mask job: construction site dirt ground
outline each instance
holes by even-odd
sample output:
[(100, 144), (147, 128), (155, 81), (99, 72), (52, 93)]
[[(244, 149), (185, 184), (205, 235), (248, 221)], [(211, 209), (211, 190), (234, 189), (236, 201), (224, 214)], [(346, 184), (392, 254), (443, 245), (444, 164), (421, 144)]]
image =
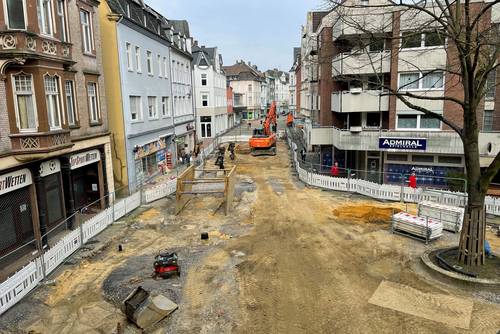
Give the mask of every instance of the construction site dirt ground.
[[(378, 202), (360, 196), (306, 187), (292, 173), (286, 145), (280, 141), (276, 157), (253, 157), (249, 155), (238, 155), (236, 160), (238, 177), (234, 209), (227, 217), (218, 209), (221, 197), (200, 196), (191, 200), (179, 216), (174, 216), (175, 198), (169, 197), (142, 208), (133, 215), (109, 228), (57, 270), (52, 279), (34, 292), (0, 318), (0, 333), (114, 333), (119, 322), (124, 333), (141, 333), (135, 326), (128, 324), (120, 309), (120, 301), (139, 284), (152, 292), (165, 294), (179, 305), (179, 310), (147, 332), (157, 333), (399, 333), (497, 333), (500, 329), (500, 292), (471, 289), (465, 290), (436, 280), (424, 270), (420, 262), (420, 255), (428, 248), (457, 244), (458, 235), (448, 233), (430, 245), (390, 233), (389, 219), (394, 209), (414, 211), (415, 207), (400, 203)], [(181, 277), (155, 281), (151, 276), (154, 255), (161, 249), (175, 250), (180, 257)], [(200, 232), (209, 232), (209, 241), (200, 240)], [(489, 232), (488, 239), (498, 238)], [(123, 251), (117, 251), (121, 243)]]

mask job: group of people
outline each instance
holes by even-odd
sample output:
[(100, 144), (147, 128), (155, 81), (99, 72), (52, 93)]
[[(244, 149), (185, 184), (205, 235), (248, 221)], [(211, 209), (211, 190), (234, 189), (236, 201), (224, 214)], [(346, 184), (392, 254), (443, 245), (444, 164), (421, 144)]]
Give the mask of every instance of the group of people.
[[(218, 149), (217, 153), (217, 157), (215, 163), (215, 165), (219, 167), (220, 170), (225, 169), (224, 164), (225, 152), (226, 150), (225, 146), (221, 145)], [(235, 159), (235, 144), (231, 142), (228, 146), (228, 150), (230, 154), (230, 159), (233, 160)]]

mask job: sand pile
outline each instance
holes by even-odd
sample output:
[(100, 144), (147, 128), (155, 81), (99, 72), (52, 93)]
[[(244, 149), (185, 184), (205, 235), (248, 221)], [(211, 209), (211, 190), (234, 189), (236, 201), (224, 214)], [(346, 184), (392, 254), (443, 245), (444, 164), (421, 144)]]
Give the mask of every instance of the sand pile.
[(340, 220), (344, 220), (368, 223), (386, 223), (390, 222), (393, 214), (401, 211), (400, 209), (395, 207), (387, 206), (367, 205), (365, 204), (363, 205), (346, 205), (332, 210), (333, 215)]

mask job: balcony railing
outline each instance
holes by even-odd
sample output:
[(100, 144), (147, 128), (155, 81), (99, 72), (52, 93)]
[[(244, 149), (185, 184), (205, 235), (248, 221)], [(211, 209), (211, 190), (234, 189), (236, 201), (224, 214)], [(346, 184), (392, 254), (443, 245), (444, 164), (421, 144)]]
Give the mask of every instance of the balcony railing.
[(390, 63), (391, 61), (390, 52), (386, 50), (387, 51), (375, 52), (345, 53), (342, 53), (333, 58), (332, 65), (332, 76), (349, 75), (356, 75), (371, 74), (386, 73), (390, 72)]
[(73, 145), (70, 138), (70, 130), (61, 130), (42, 133), (26, 133), (12, 134), (10, 135), (13, 154), (20, 154), (48, 153), (69, 147)]
[(366, 91), (352, 89), (354, 90), (348, 91), (334, 92), (332, 95), (332, 111), (340, 113), (361, 112), (366, 112), (387, 111), (389, 106), (389, 96), (385, 95), (381, 95), (383, 92), (379, 90), (364, 90)]
[(5, 31), (0, 33), (0, 54), (11, 53), (15, 53), (17, 56), (21, 54), (28, 56), (36, 54), (39, 56), (56, 57), (69, 60), (72, 58), (72, 44), (62, 42), (52, 39), (42, 37), (38, 35), (23, 31)]

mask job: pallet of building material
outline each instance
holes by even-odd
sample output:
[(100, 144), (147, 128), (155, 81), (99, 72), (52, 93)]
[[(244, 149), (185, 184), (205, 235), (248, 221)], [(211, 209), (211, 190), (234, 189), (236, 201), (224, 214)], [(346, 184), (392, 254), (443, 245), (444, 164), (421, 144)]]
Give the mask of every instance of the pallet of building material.
[(443, 229), (453, 232), (457, 232), (461, 231), (464, 217), (464, 208), (460, 207), (441, 204), (434, 202), (426, 201), (422, 201), (418, 206), (418, 217), (428, 217), (433, 219), (441, 221), (443, 224)]
[(442, 236), (443, 224), (440, 222), (431, 218), (426, 218), (415, 216), (405, 212), (400, 212), (393, 215), (392, 220), (392, 224), (393, 231), (400, 231), (427, 241), (427, 240), (431, 240), (436, 239)]

